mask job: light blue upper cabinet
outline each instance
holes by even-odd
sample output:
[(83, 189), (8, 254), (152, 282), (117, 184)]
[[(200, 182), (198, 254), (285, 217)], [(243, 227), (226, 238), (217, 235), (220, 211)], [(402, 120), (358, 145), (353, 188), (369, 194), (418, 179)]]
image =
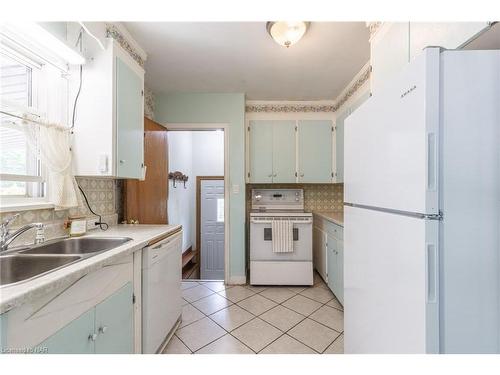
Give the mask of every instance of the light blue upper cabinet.
[(96, 337), (94, 329), (94, 309), (91, 309), (77, 318), (35, 347), (42, 348), (46, 348), (48, 354), (93, 354), (95, 351), (95, 341)]
[(255, 183), (271, 183), (273, 180), (273, 126), (272, 121), (250, 121), (249, 128), (249, 153), (250, 159), (249, 164), (250, 182)]
[(129, 178), (142, 178), (144, 157), (143, 153), (144, 125), (143, 107), (144, 69), (113, 38), (107, 38), (105, 50), (96, 50), (91, 60), (83, 66), (83, 84), (77, 107), (77, 115), (75, 121), (72, 150), (73, 154), (73, 173), (78, 176), (95, 176)]
[(273, 183), (292, 183), (296, 182), (296, 140), (295, 121), (273, 121)]
[(133, 309), (133, 305), (132, 301), (133, 295), (132, 283), (127, 283), (126, 285), (95, 307), (95, 328), (98, 336), (95, 342), (95, 349), (96, 353), (107, 354), (133, 353), (134, 349)]
[(143, 110), (143, 88), (142, 78), (123, 61), (118, 57), (116, 57), (116, 163), (117, 177), (128, 178), (141, 178), (144, 160), (143, 141), (144, 133)]
[(305, 183), (328, 183), (333, 181), (333, 167), (332, 163), (333, 159), (332, 149), (333, 141), (333, 125), (332, 121), (324, 120), (305, 120), (298, 122), (298, 181)]
[(335, 158), (336, 166), (335, 179), (334, 177), (335, 182), (339, 183), (343, 182), (344, 170), (344, 122), (347, 116), (347, 112), (343, 112), (338, 116), (336, 120), (335, 131)]

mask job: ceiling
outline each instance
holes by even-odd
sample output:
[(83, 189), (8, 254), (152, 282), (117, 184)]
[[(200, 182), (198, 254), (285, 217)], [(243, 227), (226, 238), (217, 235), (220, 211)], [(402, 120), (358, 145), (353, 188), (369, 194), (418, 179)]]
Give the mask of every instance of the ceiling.
[(267, 33), (264, 22), (128, 22), (124, 25), (149, 56), (146, 62), (146, 85), (156, 93), (193, 92), (245, 92), (248, 100), (323, 100), (336, 98), (369, 59), (369, 32), (364, 22), (312, 22), (303, 39), (288, 49), (275, 43)]
[(464, 49), (473, 50), (496, 50), (500, 49), (500, 23), (495, 23), (492, 27), (481, 34), (465, 46)]

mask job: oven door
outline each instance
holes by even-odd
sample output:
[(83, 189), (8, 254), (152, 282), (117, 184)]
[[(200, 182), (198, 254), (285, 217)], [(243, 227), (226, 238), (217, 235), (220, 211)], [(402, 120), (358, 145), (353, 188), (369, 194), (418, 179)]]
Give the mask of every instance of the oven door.
[(268, 217), (250, 217), (250, 260), (257, 261), (312, 261), (312, 218), (307, 217), (295, 218), (289, 218), (294, 221), (293, 227), (294, 247), (294, 251), (290, 253), (274, 253), (272, 250), (272, 233), (271, 222)]

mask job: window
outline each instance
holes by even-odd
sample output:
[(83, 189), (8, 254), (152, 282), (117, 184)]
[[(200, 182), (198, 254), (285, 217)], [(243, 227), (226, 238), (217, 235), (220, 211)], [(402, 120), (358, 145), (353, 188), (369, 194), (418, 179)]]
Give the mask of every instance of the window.
[(217, 201), (217, 222), (224, 222), (224, 198), (218, 198)]
[[(43, 180), (41, 176), (41, 166), (37, 157), (28, 146), (23, 130), (18, 123), (19, 119), (3, 113), (0, 118), (0, 146), (1, 150), (0, 159), (0, 196), (5, 202), (12, 198), (42, 198), (44, 194)], [(34, 93), (36, 93), (34, 76), (38, 73), (35, 68), (17, 58), (6, 49), (1, 49), (0, 54), (0, 88), (2, 96), (2, 111), (21, 115), (27, 111), (32, 112), (37, 102)]]

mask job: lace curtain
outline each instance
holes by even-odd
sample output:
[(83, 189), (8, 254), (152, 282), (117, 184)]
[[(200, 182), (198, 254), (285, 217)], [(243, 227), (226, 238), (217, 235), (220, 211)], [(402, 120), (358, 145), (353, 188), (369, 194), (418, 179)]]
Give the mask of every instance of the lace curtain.
[(76, 181), (72, 171), (72, 158), (70, 138), (70, 133), (69, 128), (54, 124), (35, 124), (23, 122), (25, 133), (29, 146), (35, 154), (39, 155), (41, 161), (47, 169), (47, 190), (48, 200), (55, 205), (55, 209), (64, 209), (78, 206), (80, 203), (80, 196), (77, 192), (78, 190)]

